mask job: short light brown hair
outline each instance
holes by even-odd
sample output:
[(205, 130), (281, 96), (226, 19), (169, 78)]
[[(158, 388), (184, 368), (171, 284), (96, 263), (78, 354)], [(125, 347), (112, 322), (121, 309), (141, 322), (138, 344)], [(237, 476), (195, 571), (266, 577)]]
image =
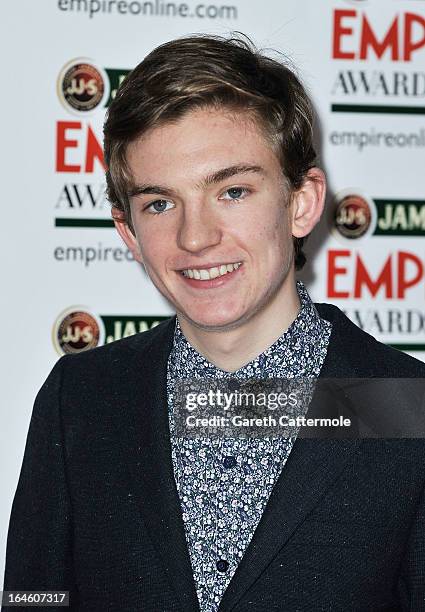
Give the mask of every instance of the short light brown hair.
[[(104, 127), (104, 147), (108, 198), (114, 208), (124, 214), (124, 219), (132, 230), (129, 196), (133, 179), (126, 160), (127, 145), (150, 129), (178, 119), (191, 110), (200, 108), (211, 107), (247, 112), (253, 117), (269, 139), (280, 161), (289, 195), (301, 187), (308, 171), (316, 162), (312, 131), (313, 115), (310, 99), (294, 71), (284, 62), (271, 58), (260, 52), (246, 35), (234, 34), (229, 38), (213, 35), (192, 35), (173, 40), (157, 47), (126, 77), (109, 109)], [(304, 238), (293, 238), (295, 269), (300, 269), (306, 262), (302, 249)]]

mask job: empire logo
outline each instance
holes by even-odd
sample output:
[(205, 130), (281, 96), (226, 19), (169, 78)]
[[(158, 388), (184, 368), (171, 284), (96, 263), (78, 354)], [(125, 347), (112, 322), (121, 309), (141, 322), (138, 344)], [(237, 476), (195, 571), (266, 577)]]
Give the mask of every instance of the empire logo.
[(55, 216), (55, 226), (63, 228), (68, 227), (113, 228), (113, 223), (109, 215), (110, 208), (106, 196), (104, 177), (105, 165), (101, 141), (90, 124), (80, 121), (58, 121), (56, 127), (56, 157), (55, 169), (58, 174), (99, 175), (99, 183), (94, 179), (82, 182), (71, 180), (62, 185), (56, 199), (55, 207), (59, 216)]
[(159, 316), (155, 317), (145, 316), (94, 315), (84, 306), (75, 306), (67, 309), (58, 316), (53, 327), (52, 338), (54, 346), (59, 355), (69, 354), (87, 351), (103, 344), (108, 343), (151, 329), (169, 317)]
[(400, 250), (388, 253), (385, 258), (381, 258), (377, 252), (371, 261), (366, 254), (350, 250), (330, 249), (327, 254), (327, 298), (337, 301), (347, 316), (362, 329), (376, 336), (382, 341), (403, 351), (425, 351), (425, 311), (421, 308), (423, 291), (425, 286), (425, 264), (423, 258), (412, 252)]
[[(334, 13), (333, 36), (333, 48), (332, 55), (333, 59), (352, 60), (368, 60), (374, 57), (381, 59), (388, 51), (392, 60), (409, 62), (417, 52), (425, 47), (425, 18), (421, 15), (409, 12), (398, 14), (391, 20), (385, 33), (380, 37), (375, 33), (375, 29), (365, 12), (354, 9), (336, 9)], [(417, 31), (421, 32), (419, 37)]]
[(79, 114), (80, 113), (86, 114), (100, 107), (108, 106), (116, 94), (118, 88), (130, 70), (126, 69), (102, 69), (95, 65), (91, 59), (85, 58), (76, 58), (67, 63), (62, 69), (59, 74), (57, 82), (57, 91), (59, 99), (66, 110)]
[(366, 260), (359, 252), (348, 250), (329, 249), (327, 256), (327, 297), (334, 299), (360, 299), (380, 296), (389, 299), (405, 299), (413, 288), (417, 288), (419, 284), (425, 282), (425, 269), (424, 262), (414, 253), (406, 251), (398, 251), (390, 253), (377, 269), (372, 273)]
[[(92, 173), (97, 169), (104, 172), (105, 168), (101, 138), (97, 136), (89, 123), (84, 124), (80, 121), (58, 121), (56, 125), (56, 159), (55, 170), (59, 173), (84, 173), (88, 174)], [(73, 154), (72, 161), (68, 158)]]
[(334, 96), (350, 98), (350, 104), (333, 104), (331, 108), (332, 112), (368, 112), (414, 114), (422, 114), (425, 110), (421, 107), (389, 105), (384, 106), (356, 105), (352, 101), (355, 96), (370, 97), (379, 97), (386, 101), (390, 98), (417, 99), (425, 97), (425, 71), (410, 69), (409, 64), (415, 66), (423, 63), (425, 55), (425, 18), (417, 13), (405, 11), (389, 17), (384, 26), (366, 13), (367, 12), (359, 8), (337, 9), (333, 11), (332, 59), (338, 62), (360, 62), (381, 61), (387, 68), (389, 63), (399, 62), (400, 66), (398, 70), (343, 69), (338, 71), (331, 92)]
[(104, 183), (98, 185), (87, 183), (83, 184), (73, 183), (66, 183), (63, 187), (60, 193), (55, 206), (56, 209), (79, 210), (87, 209), (92, 210), (97, 210), (101, 211), (110, 209), (106, 196)]
[(393, 347), (403, 351), (425, 351), (425, 312), (417, 308), (389, 308), (381, 305), (379, 308), (343, 308), (344, 313), (358, 326), (362, 329), (375, 336), (382, 335), (380, 339)]

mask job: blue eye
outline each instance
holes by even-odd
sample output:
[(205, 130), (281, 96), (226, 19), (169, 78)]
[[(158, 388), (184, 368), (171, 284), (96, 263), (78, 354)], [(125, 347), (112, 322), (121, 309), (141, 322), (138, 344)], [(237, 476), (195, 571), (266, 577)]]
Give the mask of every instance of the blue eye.
[[(147, 208), (152, 214), (158, 214), (166, 211), (173, 207), (172, 203), (166, 200), (156, 200), (148, 205)], [(169, 207), (167, 206), (170, 205)]]
[(227, 198), (222, 198), (231, 201), (237, 201), (241, 199), (246, 196), (249, 192), (250, 191), (246, 188), (240, 187), (232, 187), (234, 188), (230, 188), (223, 194), (225, 195), (227, 194), (231, 197)]

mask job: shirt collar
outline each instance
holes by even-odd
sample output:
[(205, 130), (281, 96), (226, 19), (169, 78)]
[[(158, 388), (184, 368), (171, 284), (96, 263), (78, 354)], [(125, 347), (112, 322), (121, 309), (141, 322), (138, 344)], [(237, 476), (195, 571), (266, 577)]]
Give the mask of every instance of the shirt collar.
[(290, 377), (313, 375), (317, 375), (325, 354), (330, 333), (331, 325), (328, 321), (321, 319), (303, 283), (298, 280), (297, 289), (301, 305), (300, 311), (292, 323), (272, 345), (255, 358), (235, 372), (231, 373), (222, 370), (210, 362), (193, 347), (183, 334), (177, 318), (174, 334), (173, 345), (169, 360), (170, 373), (176, 376), (193, 377), (212, 377), (216, 378), (233, 377), (237, 378), (285, 376)]

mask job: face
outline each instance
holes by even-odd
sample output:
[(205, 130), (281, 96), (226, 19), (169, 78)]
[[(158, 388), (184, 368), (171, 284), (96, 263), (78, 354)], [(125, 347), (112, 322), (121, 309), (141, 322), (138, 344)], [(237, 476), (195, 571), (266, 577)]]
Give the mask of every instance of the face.
[(223, 330), (237, 327), (267, 309), (272, 301), (280, 300), (284, 309), (289, 292), (294, 288), (292, 231), (293, 214), (283, 182), (279, 161), (257, 124), (243, 113), (231, 113), (223, 110), (203, 109), (190, 112), (177, 121), (153, 129), (128, 146), (127, 160), (134, 179), (135, 188), (131, 199), (131, 214), (135, 235), (124, 224), (117, 224), (119, 231), (136, 258), (144, 263), (147, 273), (156, 287), (174, 306), (178, 314), (195, 327), (207, 330)]

